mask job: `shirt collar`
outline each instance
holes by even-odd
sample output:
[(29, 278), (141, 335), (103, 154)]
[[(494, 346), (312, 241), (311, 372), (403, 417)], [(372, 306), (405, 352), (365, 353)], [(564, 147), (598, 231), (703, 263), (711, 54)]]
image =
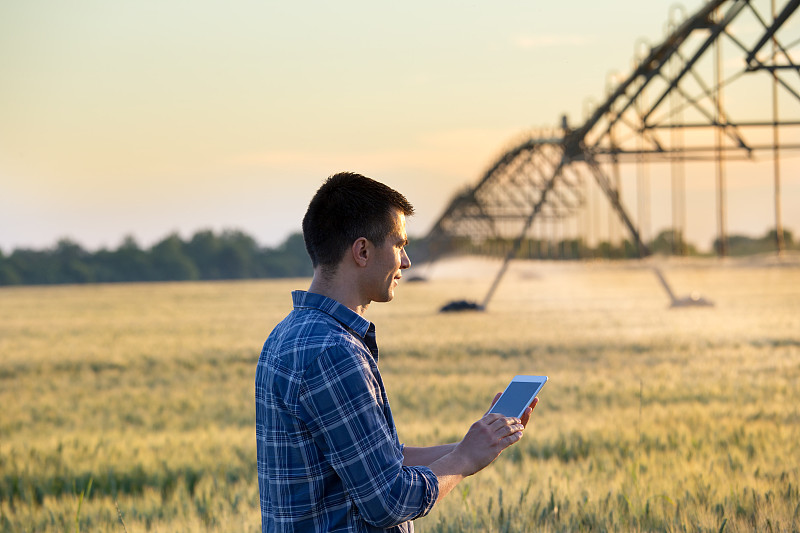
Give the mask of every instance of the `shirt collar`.
[(322, 295), (300, 290), (296, 290), (292, 292), (293, 305), (295, 309), (307, 308), (316, 309), (329, 315), (351, 330), (362, 338), (366, 337), (371, 328), (374, 336), (374, 325), (369, 321), (347, 307), (335, 300)]

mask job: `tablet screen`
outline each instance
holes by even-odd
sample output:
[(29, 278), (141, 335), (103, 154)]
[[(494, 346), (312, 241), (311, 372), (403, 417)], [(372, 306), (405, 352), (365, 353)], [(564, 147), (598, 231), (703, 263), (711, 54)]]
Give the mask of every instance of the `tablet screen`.
[(543, 382), (531, 381), (532, 382), (512, 381), (496, 404), (492, 408), (489, 412), (498, 413), (511, 417), (519, 417), (522, 411), (528, 406), (539, 389), (543, 386)]

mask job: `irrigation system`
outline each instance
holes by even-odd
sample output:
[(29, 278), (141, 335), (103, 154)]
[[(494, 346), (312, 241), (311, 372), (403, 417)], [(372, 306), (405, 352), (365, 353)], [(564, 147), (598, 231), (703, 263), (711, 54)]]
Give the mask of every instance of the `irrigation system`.
[[(557, 127), (524, 134), (493, 162), (476, 183), (456, 193), (428, 234), (429, 262), (454, 251), (500, 246), (505, 258), (484, 300), (465, 307), (486, 308), (510, 263), (526, 247), (546, 247), (550, 256), (580, 255), (580, 246), (599, 232), (598, 215), (591, 215), (592, 198), (600, 198), (608, 215), (608, 240), (623, 242), (640, 258), (650, 254), (643, 232), (649, 225), (650, 213), (649, 169), (654, 163), (669, 166), (671, 195), (659, 201), (670, 202), (673, 254), (686, 254), (686, 181), (713, 170), (715, 201), (716, 231), (715, 252), (722, 257), (728, 254), (726, 171), (732, 161), (771, 160), (777, 254), (784, 250), (781, 204), (781, 168), (783, 159), (800, 148), (800, 15), (796, 14), (800, 0), (711, 0), (691, 15), (677, 5), (670, 10), (663, 40), (654, 46), (637, 41), (632, 71), (628, 75), (609, 74), (604, 100), (586, 111), (582, 124), (569, 124), (565, 116)], [(623, 202), (621, 167), (635, 168), (636, 217)]]

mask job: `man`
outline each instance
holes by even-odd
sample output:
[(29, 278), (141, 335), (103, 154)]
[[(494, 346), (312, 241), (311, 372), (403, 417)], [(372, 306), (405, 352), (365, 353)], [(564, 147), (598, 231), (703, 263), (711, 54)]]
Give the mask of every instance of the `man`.
[(523, 413), (522, 420), (489, 413), (473, 424), (460, 443), (421, 448), (400, 445), (379, 368), (374, 325), (362, 316), (371, 302), (390, 302), (403, 271), (411, 265), (404, 248), (407, 243), (405, 219), (414, 209), (404, 196), (383, 184), (357, 174), (343, 173), (329, 177), (313, 197), (303, 220), (303, 234), (315, 273), (308, 291), (293, 291), (294, 310), (270, 333), (259, 358), (255, 382), (258, 473), (263, 532), (311, 531), (320, 532), (414, 531), (412, 520), (424, 515), (460, 481), (489, 465), (503, 449), (519, 440), (536, 401)]

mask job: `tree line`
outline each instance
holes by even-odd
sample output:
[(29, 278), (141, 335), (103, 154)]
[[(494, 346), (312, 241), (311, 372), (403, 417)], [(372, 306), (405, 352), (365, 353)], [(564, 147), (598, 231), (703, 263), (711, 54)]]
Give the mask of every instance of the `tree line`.
[[(227, 230), (218, 234), (204, 229), (185, 241), (174, 232), (147, 249), (141, 248), (133, 237), (126, 237), (116, 250), (101, 249), (92, 253), (70, 239), (61, 239), (54, 247), (42, 250), (16, 249), (9, 255), (0, 254), (0, 285), (22, 285), (202, 280), (225, 280), (267, 278), (310, 277), (313, 273), (301, 233), (292, 234), (276, 248), (260, 247), (252, 237), (240, 231)], [(523, 244), (518, 257), (554, 259), (603, 258), (617, 259), (638, 257), (638, 249), (626, 240), (616, 246), (601, 242), (595, 247), (588, 247), (578, 239), (554, 242), (530, 240)], [(728, 236), (728, 255), (735, 256), (774, 252), (776, 248), (776, 232), (772, 229), (760, 238), (741, 235)], [(652, 253), (668, 255), (704, 255), (671, 230), (664, 230), (648, 244)], [(449, 253), (468, 253), (482, 255), (504, 255), (511, 243), (499, 239), (485, 241), (480, 246), (462, 242), (453, 246)], [(424, 260), (430, 250), (425, 239), (413, 239), (407, 250), (412, 259)], [(800, 244), (794, 242), (792, 232), (784, 231), (784, 242), (788, 250), (800, 250)], [(718, 250), (719, 243), (715, 241), (714, 246)]]
[[(624, 239), (614, 243), (603, 241), (591, 245), (581, 238), (551, 239), (526, 238), (519, 243), (516, 257), (526, 259), (545, 259), (564, 260), (587, 259), (635, 259), (640, 257), (640, 250), (634, 242)], [(437, 255), (461, 254), (505, 257), (514, 246), (514, 239), (498, 237), (476, 240), (468, 236), (434, 243)], [(646, 244), (649, 254), (663, 255), (705, 257), (717, 255), (722, 247), (718, 238), (714, 240), (711, 251), (701, 252), (696, 245), (686, 240), (681, 232), (666, 228)], [(733, 234), (727, 237), (726, 255), (734, 257), (750, 255), (775, 253), (777, 249), (777, 233), (773, 228), (760, 237)], [(800, 251), (800, 243), (794, 242), (792, 231), (784, 230), (783, 235), (785, 250)], [(418, 246), (423, 249), (426, 245)], [(423, 253), (423, 259), (427, 256)]]
[(276, 248), (260, 247), (252, 237), (240, 231), (224, 231), (218, 234), (207, 229), (196, 233), (186, 241), (174, 232), (149, 248), (141, 248), (133, 237), (126, 237), (118, 248), (89, 252), (71, 239), (61, 239), (54, 247), (42, 250), (16, 249), (8, 256), (0, 250), (0, 285), (164, 281), (249, 279), (258, 278), (305, 277), (313, 273), (301, 233), (292, 234)]

